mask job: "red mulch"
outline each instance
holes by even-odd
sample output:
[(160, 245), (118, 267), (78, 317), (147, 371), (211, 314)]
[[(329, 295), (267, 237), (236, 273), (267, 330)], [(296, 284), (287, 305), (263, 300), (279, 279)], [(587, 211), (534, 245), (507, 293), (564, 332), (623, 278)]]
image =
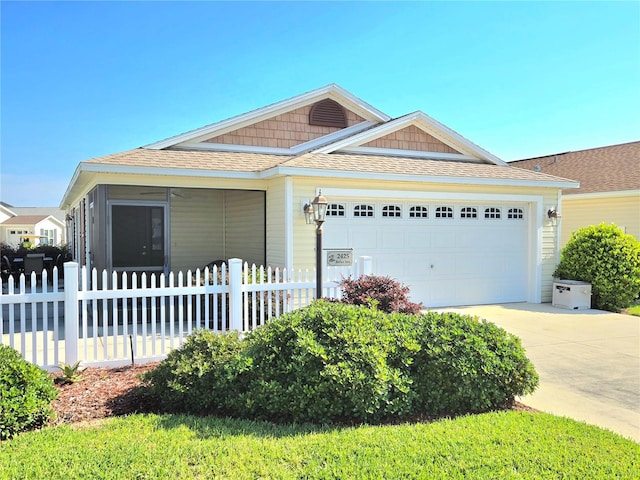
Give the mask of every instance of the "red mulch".
[[(57, 384), (59, 395), (52, 405), (56, 413), (56, 419), (51, 423), (56, 424), (68, 424), (102, 419), (108, 417), (125, 415), (149, 410), (144, 402), (144, 398), (136, 394), (136, 389), (141, 383), (137, 376), (155, 367), (158, 363), (150, 363), (141, 365), (132, 365), (115, 368), (90, 368), (83, 371), (81, 381), (70, 384)], [(515, 410), (535, 412), (536, 410), (516, 402), (510, 409)]]

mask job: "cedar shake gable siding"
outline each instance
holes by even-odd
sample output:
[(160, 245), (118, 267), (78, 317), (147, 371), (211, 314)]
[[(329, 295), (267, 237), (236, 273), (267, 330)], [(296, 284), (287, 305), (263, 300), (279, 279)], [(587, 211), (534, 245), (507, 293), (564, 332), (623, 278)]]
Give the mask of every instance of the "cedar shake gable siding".
[(640, 189), (640, 141), (623, 144), (564, 153), (510, 162), (515, 167), (530, 170), (535, 170), (536, 166), (540, 166), (540, 172), (580, 181), (580, 189), (563, 189), (563, 195), (610, 192), (614, 192)]
[(419, 151), (460, 154), (460, 152), (450, 147), (434, 137), (415, 126), (416, 125), (412, 125), (405, 128), (376, 139), (365, 144), (362, 146), (371, 147)]
[[(279, 148), (291, 148), (297, 145), (313, 140), (340, 130), (338, 127), (321, 126), (309, 124), (309, 114), (313, 105), (308, 105), (297, 109), (228, 133), (208, 139), (204, 142), (212, 143)], [(347, 127), (362, 123), (365, 119), (351, 111), (345, 109)]]

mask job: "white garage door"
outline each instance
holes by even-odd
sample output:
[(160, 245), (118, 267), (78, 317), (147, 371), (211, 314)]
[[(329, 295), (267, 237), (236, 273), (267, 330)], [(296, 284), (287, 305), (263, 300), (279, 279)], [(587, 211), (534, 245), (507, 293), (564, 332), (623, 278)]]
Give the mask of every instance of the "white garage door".
[(374, 273), (395, 278), (409, 286), (411, 300), (422, 302), (428, 307), (516, 302), (527, 301), (528, 241), (528, 209), (526, 204), (480, 204), (444, 202), (439, 203), (398, 201), (394, 202), (365, 202), (347, 200), (331, 203), (324, 227), (324, 249), (354, 248), (354, 257), (372, 256)]

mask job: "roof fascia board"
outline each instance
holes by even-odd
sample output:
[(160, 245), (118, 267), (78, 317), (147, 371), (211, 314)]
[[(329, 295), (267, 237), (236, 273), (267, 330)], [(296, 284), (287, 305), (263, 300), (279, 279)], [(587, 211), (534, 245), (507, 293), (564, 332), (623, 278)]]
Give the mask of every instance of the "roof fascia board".
[(442, 141), (448, 140), (452, 140), (456, 143), (461, 146), (463, 150), (467, 150), (472, 154), (497, 165), (508, 166), (507, 162), (492, 154), (486, 150), (472, 142), (455, 131), (433, 118), (423, 112), (417, 112), (417, 120), (421, 122), (428, 129), (433, 129), (430, 133), (435, 137)]
[(294, 146), (290, 148), (267, 147), (233, 144), (225, 144), (195, 141), (183, 143), (173, 149), (220, 151), (253, 153), (283, 155), (297, 155), (325, 144), (333, 142), (342, 138), (356, 134), (369, 128), (376, 124), (375, 122), (367, 121), (360, 123)]
[(573, 200), (603, 199), (612, 198), (627, 197), (631, 197), (640, 196), (640, 188), (635, 190), (612, 191), (606, 192), (580, 193), (572, 193), (563, 195), (563, 202)]
[(480, 163), (476, 157), (471, 157), (466, 155), (449, 153), (406, 150), (396, 149), (389, 149), (374, 147), (355, 147), (339, 150), (343, 153), (362, 154), (382, 156), (393, 156), (410, 157), (445, 160), (450, 160), (471, 161), (475, 163)]
[(347, 148), (359, 147), (363, 144), (409, 126), (414, 125), (447, 144), (454, 143), (471, 156), (498, 165), (506, 166), (507, 163), (478, 146), (468, 140), (431, 117), (420, 111), (418, 111), (396, 119), (352, 137), (331, 144), (317, 150), (313, 153), (330, 153)]
[(396, 174), (346, 171), (342, 170), (309, 169), (297, 167), (287, 167), (277, 166), (260, 172), (260, 178), (265, 179), (280, 176), (332, 177), (336, 178), (366, 180), (378, 180), (411, 182), (456, 184), (529, 187), (548, 188), (577, 188), (577, 183), (569, 181), (538, 181), (514, 179), (501, 179), (480, 177), (420, 175), (412, 174)]
[(354, 111), (370, 121), (385, 122), (389, 120), (389, 116), (369, 105), (335, 84), (331, 84), (326, 86), (252, 111), (181, 134), (144, 146), (144, 148), (155, 149), (162, 149), (186, 142), (197, 142), (205, 139), (213, 134), (220, 135), (258, 122), (293, 109), (302, 107), (325, 98), (331, 98), (341, 103), (347, 103)]
[(0, 210), (3, 210), (8, 215), (13, 216), (17, 216), (17, 214), (13, 211), (3, 205), (0, 204)]
[(84, 164), (83, 172), (118, 174), (176, 176), (206, 177), (225, 178), (248, 179), (259, 179), (259, 172), (236, 172), (224, 170), (213, 170), (180, 168), (150, 167), (118, 165), (97, 164)]
[(46, 220), (48, 220), (59, 225), (60, 226), (64, 226), (64, 223), (55, 217), (51, 215), (49, 215), (45, 218), (44, 218), (35, 224), (36, 226)]
[(77, 183), (79, 179), (80, 175), (83, 170), (83, 165), (87, 164), (82, 162), (78, 164), (61, 200), (59, 206), (60, 209), (65, 210), (69, 203), (69, 198), (71, 195), (73, 188)]
[(248, 153), (261, 154), (282, 155), (293, 156), (291, 149), (285, 148), (254, 146), (235, 144), (223, 144), (204, 142), (186, 142), (172, 148), (172, 150), (180, 150), (187, 151), (191, 150), (212, 151), (229, 152)]

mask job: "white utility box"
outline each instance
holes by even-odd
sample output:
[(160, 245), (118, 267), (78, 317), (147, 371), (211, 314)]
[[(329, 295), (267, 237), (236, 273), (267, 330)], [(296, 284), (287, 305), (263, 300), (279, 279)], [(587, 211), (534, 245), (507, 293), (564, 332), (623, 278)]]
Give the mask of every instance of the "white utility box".
[(592, 284), (586, 282), (574, 280), (556, 280), (553, 284), (552, 306), (561, 308), (572, 309), (591, 309)]

